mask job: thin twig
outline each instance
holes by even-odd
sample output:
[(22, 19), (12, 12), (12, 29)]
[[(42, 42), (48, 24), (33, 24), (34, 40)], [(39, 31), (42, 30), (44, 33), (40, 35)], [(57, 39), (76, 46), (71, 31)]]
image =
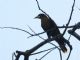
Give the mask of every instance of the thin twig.
[[(43, 59), (43, 58), (55, 49), (56, 47), (55, 48), (51, 50), (41, 57), (39, 60)], [(62, 55), (60, 50), (59, 49), (60, 53), (60, 60), (62, 60)]]
[(56, 47), (52, 47), (54, 48), (50, 48), (46, 50), (45, 50), (38, 52), (30, 54), (33, 55), (41, 53), (54, 49), (56, 49)]
[(39, 10), (43, 12), (46, 16), (50, 18), (48, 14), (40, 8), (38, 0), (36, 0), (38, 7)]
[[(66, 25), (67, 28), (71, 20), (74, 9), (75, 4), (75, 0), (74, 1), (72, 7), (71, 13), (67, 24)], [(66, 27), (63, 33), (63, 35), (66, 33), (67, 29)]]
[[(30, 30), (34, 33), (34, 36), (36, 34), (35, 30), (34, 32), (33, 29), (29, 26), (28, 26)], [(45, 39), (38, 35), (37, 34), (38, 37), (44, 40), (45, 40)], [(42, 32), (42, 34), (43, 34), (43, 33)]]
[(51, 50), (41, 57), (39, 60), (43, 59), (43, 58), (51, 52), (53, 51), (53, 49)]
[(71, 36), (71, 33), (68, 39), (69, 41), (71, 37)]
[(69, 58), (71, 54), (71, 49), (69, 53), (69, 54), (66, 60), (69, 60)]
[(34, 35), (25, 30), (19, 28), (11, 27), (0, 27), (2, 29), (8, 28), (11, 29), (19, 30), (27, 33), (32, 36)]
[(73, 26), (58, 26), (58, 28), (72, 28), (76, 25), (71, 25)]

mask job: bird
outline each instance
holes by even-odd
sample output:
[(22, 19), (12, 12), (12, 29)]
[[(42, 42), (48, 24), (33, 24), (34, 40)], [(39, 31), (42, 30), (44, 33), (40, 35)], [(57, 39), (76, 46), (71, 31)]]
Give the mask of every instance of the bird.
[[(48, 38), (56, 37), (57, 36), (61, 34), (59, 30), (57, 25), (56, 24), (50, 17), (43, 13), (38, 14), (35, 18), (37, 18), (41, 20), (41, 26), (43, 29), (47, 34)], [(59, 38), (58, 38), (55, 40), (59, 45), (61, 49), (64, 53), (67, 52), (67, 47), (66, 49), (65, 43), (66, 39), (62, 36)]]

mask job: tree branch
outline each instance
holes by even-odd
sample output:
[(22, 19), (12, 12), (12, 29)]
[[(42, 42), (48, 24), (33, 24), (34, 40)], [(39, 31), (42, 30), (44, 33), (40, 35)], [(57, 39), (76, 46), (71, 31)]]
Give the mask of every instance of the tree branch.
[(54, 50), (51, 50), (48, 52), (39, 59), (40, 60), (42, 59), (51, 52)]
[(41, 53), (52, 50), (56, 49), (56, 47), (52, 47), (54, 48), (50, 48), (46, 50), (45, 50), (38, 52), (30, 54), (33, 55)]
[(25, 51), (27, 52), (16, 51), (17, 54), (16, 59), (17, 60), (19, 60), (20, 55), (24, 55), (25, 59), (25, 60), (29, 60), (29, 57), (31, 54), (42, 46), (49, 42), (53, 41), (55, 39), (61, 35), (59, 35), (55, 37), (50, 39), (46, 39), (46, 40), (40, 43), (34, 47), (29, 50)]
[(33, 36), (34, 35), (25, 30), (19, 28), (11, 27), (0, 27), (0, 29), (5, 29), (5, 28), (9, 29), (7, 28), (12, 29), (19, 30), (29, 34), (29, 35)]
[(80, 28), (80, 22), (79, 22), (70, 30), (68, 30), (68, 33), (72, 35), (80, 41), (80, 35), (78, 35), (75, 31)]
[(37, 4), (39, 10), (45, 14), (49, 19), (51, 17), (44, 11), (40, 8), (38, 0), (36, 0)]
[[(71, 20), (74, 9), (75, 4), (75, 0), (74, 1), (72, 7), (71, 13), (67, 24), (66, 25), (67, 28)], [(66, 27), (63, 33), (63, 35), (66, 33), (67, 29)]]

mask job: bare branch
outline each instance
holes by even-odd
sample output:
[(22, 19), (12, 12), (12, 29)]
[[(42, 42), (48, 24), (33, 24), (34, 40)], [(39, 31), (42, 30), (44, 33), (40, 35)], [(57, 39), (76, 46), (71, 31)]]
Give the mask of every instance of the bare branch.
[(11, 27), (0, 27), (0, 29), (5, 29), (6, 28), (18, 30), (23, 31), (23, 32), (28, 33), (28, 34), (33, 36), (34, 35), (25, 30), (19, 28)]
[(68, 39), (68, 41), (69, 41), (71, 37), (71, 33)]
[(69, 58), (71, 54), (71, 49), (69, 53), (69, 54), (66, 60), (69, 60)]
[(58, 28), (72, 28), (76, 25), (71, 25), (73, 26), (58, 26)]
[[(67, 24), (66, 25), (67, 28), (71, 20), (74, 9), (75, 4), (75, 0), (74, 1), (72, 7), (71, 13)], [(63, 33), (63, 35), (66, 33), (67, 29), (66, 27)]]
[(39, 59), (40, 60), (42, 59), (51, 52), (54, 50), (51, 50), (48, 52)]
[(35, 53), (30, 54), (33, 55), (45, 52), (47, 51), (56, 49), (56, 47), (52, 47), (54, 48), (50, 48), (46, 50), (45, 50)]
[[(32, 28), (28, 26), (30, 30), (34, 33), (34, 36), (36, 34), (35, 30), (34, 32)], [(38, 35), (37, 34), (38, 37), (44, 40), (45, 40), (45, 39)], [(42, 32), (41, 34), (43, 34)], [(29, 37), (28, 36), (28, 38), (29, 38)]]
[(46, 16), (50, 18), (48, 14), (40, 8), (38, 0), (36, 0), (39, 10), (43, 12)]
[(25, 51), (27, 52), (16, 51), (17, 54), (16, 59), (17, 60), (19, 59), (20, 55), (24, 55), (25, 59), (26, 60), (28, 60), (30, 55), (35, 51), (41, 47), (42, 46), (49, 42), (53, 41), (55, 39), (61, 35), (59, 35), (55, 37), (50, 39), (46, 39), (46, 40), (40, 43), (34, 47), (29, 50)]

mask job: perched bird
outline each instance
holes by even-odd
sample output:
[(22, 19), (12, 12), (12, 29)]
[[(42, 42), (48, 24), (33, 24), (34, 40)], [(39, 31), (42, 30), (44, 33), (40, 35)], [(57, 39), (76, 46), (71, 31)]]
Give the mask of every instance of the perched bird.
[[(43, 14), (40, 14), (34, 18), (39, 18), (41, 21), (41, 26), (43, 29), (47, 34), (48, 38), (55, 37), (61, 34), (55, 22), (48, 16), (42, 13)], [(61, 38), (57, 38), (55, 41), (59, 44), (60, 47), (63, 52), (67, 52), (67, 48), (65, 46), (65, 42), (63, 41), (67, 40), (63, 37), (59, 37)]]

